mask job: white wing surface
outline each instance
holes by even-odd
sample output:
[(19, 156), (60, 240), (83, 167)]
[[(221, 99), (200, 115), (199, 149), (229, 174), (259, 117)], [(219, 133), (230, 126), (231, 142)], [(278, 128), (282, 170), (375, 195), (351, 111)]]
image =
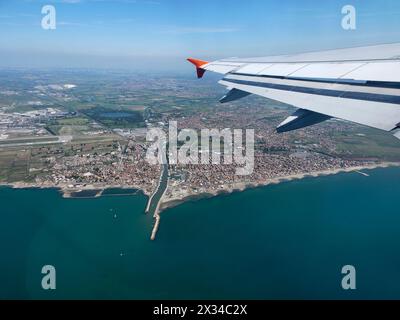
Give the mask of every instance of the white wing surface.
[(222, 98), (220, 102), (227, 102), (242, 98), (249, 94), (254, 94), (285, 103), (300, 108), (297, 112), (283, 122), (278, 128), (278, 132), (288, 131), (304, 127), (335, 117), (391, 132), (400, 138), (400, 44), (393, 44), (290, 55), (243, 59), (228, 59), (220, 60), (209, 63), (205, 61), (193, 59), (187, 59), (195, 65), (200, 79), (206, 71), (216, 72), (226, 75), (219, 83), (225, 86), (232, 91)]

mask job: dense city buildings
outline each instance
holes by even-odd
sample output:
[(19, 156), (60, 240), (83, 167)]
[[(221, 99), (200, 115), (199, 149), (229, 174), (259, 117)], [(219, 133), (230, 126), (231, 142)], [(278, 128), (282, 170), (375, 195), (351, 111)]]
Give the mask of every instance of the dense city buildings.
[(44, 72), (24, 70), (2, 70), (0, 92), (0, 178), (2, 183), (20, 186), (58, 187), (67, 195), (76, 190), (89, 189), (102, 189), (115, 186), (140, 189), (150, 196), (156, 189), (160, 181), (161, 166), (149, 163), (146, 159), (146, 153), (150, 144), (145, 138), (149, 128), (159, 128), (167, 132), (170, 121), (177, 121), (179, 131), (183, 129), (254, 129), (254, 169), (250, 175), (239, 176), (234, 172), (240, 164), (188, 164), (171, 164), (168, 168), (168, 187), (162, 200), (164, 207), (188, 197), (244, 189), (251, 186), (263, 185), (284, 179), (399, 162), (400, 152), (395, 138), (378, 131), (339, 120), (332, 120), (316, 126), (284, 134), (276, 134), (275, 127), (293, 110), (290, 106), (254, 97), (248, 97), (233, 103), (221, 105), (217, 99), (224, 94), (224, 89), (215, 87), (213, 78), (200, 83), (188, 76), (141, 75), (119, 72), (74, 71)]

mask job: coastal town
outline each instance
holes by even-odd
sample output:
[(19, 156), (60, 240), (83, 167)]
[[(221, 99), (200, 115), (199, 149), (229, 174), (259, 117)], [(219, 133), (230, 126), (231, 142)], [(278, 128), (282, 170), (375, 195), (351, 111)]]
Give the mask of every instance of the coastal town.
[[(152, 214), (156, 217), (157, 229), (161, 211), (195, 197), (206, 197), (287, 180), (316, 175), (358, 170), (377, 166), (396, 165), (400, 162), (400, 155), (394, 138), (377, 131), (338, 120), (331, 120), (323, 124), (285, 134), (276, 134), (275, 126), (291, 113), (291, 107), (274, 102), (256, 98), (247, 98), (234, 103), (220, 105), (217, 98), (225, 92), (206, 81), (201, 84), (203, 90), (198, 90), (198, 84), (189, 79), (153, 78), (141, 79), (133, 75), (125, 75), (130, 80), (121, 84), (118, 75), (110, 75), (103, 79), (99, 77), (95, 83), (86, 84), (84, 78), (94, 75), (78, 75), (65, 75), (67, 83), (45, 84), (38, 74), (36, 80), (22, 81), (20, 90), (8, 88), (6, 80), (0, 89), (0, 183), (20, 187), (59, 188), (67, 198), (86, 190), (103, 190), (109, 188), (131, 188), (140, 190), (149, 197), (149, 202), (156, 201)], [(159, 164), (150, 164), (145, 157), (152, 142), (146, 140), (148, 129), (159, 128), (167, 133), (170, 121), (176, 121), (179, 131), (188, 128), (196, 130), (217, 128), (247, 129), (254, 129), (254, 168), (250, 175), (236, 175), (236, 169), (242, 165), (235, 163), (225, 164), (222, 157), (220, 164), (171, 164), (166, 167), (166, 176), (162, 178), (163, 167)], [(162, 183), (164, 188), (158, 197), (154, 197)], [(107, 81), (108, 87), (102, 86)]]

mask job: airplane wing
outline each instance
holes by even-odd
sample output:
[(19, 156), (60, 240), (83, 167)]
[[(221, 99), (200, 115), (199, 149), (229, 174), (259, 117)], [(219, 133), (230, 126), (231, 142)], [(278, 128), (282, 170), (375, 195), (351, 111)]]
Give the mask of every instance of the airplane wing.
[(299, 108), (295, 113), (278, 126), (277, 132), (285, 132), (301, 128), (321, 122), (331, 118), (338, 118), (391, 132), (400, 140), (400, 43), (393, 44), (290, 55), (243, 59), (226, 59), (210, 62), (190, 58), (188, 60), (196, 66), (199, 79), (208, 71), (224, 74), (224, 78), (218, 82), (230, 90), (220, 101), (224, 103), (242, 98), (250, 94), (254, 94), (285, 103)]

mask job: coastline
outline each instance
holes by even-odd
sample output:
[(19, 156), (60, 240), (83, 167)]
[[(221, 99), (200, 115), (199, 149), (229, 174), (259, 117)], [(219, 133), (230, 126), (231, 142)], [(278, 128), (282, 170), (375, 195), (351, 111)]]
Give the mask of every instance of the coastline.
[(364, 166), (360, 166), (345, 168), (339, 168), (312, 172), (295, 174), (286, 176), (276, 177), (264, 182), (242, 182), (233, 184), (222, 190), (216, 190), (197, 193), (192, 193), (188, 194), (183, 197), (178, 197), (180, 196), (170, 198), (166, 201), (161, 203), (160, 213), (167, 209), (172, 208), (189, 201), (198, 201), (198, 200), (210, 198), (221, 195), (231, 194), (235, 192), (241, 192), (246, 190), (268, 186), (308, 178), (314, 178), (339, 174), (342, 173), (349, 173), (353, 172), (360, 173), (361, 170), (371, 170), (381, 168), (396, 167), (400, 167), (400, 162), (383, 162)]
[[(295, 174), (286, 176), (277, 177), (261, 182), (241, 182), (232, 184), (221, 190), (209, 190), (199, 193), (188, 193), (182, 196), (175, 196), (165, 199), (166, 190), (162, 196), (157, 207), (156, 213), (154, 215), (158, 226), (160, 213), (165, 210), (179, 205), (188, 201), (195, 201), (235, 192), (241, 192), (250, 189), (274, 185), (281, 183), (310, 178), (333, 175), (344, 173), (356, 172), (360, 173), (361, 170), (371, 170), (379, 168), (400, 167), (400, 162), (383, 162), (369, 165), (344, 168), (340, 168), (304, 173)], [(85, 198), (83, 197), (73, 197), (73, 193), (88, 191), (97, 191), (96, 195), (88, 198), (93, 198), (100, 197), (103, 191), (109, 189), (134, 189), (146, 196), (150, 199), (154, 193), (136, 186), (112, 185), (101, 185), (103, 184), (81, 186), (74, 188), (68, 186), (58, 185), (39, 185), (35, 183), (21, 182), (15, 182), (13, 183), (0, 183), (0, 187), (9, 187), (15, 189), (55, 189), (59, 190), (64, 198)]]
[[(251, 189), (259, 188), (307, 178), (315, 178), (325, 176), (354, 172), (366, 177), (370, 176), (361, 170), (371, 170), (379, 168), (400, 167), (400, 162), (383, 162), (369, 165), (351, 167), (347, 168), (340, 168), (311, 172), (305, 173), (301, 173), (273, 178), (266, 181), (256, 182), (242, 182), (230, 184), (219, 190), (205, 190), (202, 192), (188, 192), (184, 194), (178, 192), (167, 197), (166, 196), (169, 183), (169, 178), (167, 178), (167, 183), (165, 189), (159, 199), (153, 214), (154, 222), (150, 238), (154, 242), (160, 225), (161, 217), (161, 213), (165, 210), (175, 207), (187, 202), (216, 197), (222, 195), (226, 195)], [(144, 190), (137, 186), (107, 185), (95, 184), (97, 185), (74, 186), (74, 189), (70, 186), (48, 185), (38, 185), (34, 183), (17, 182), (15, 183), (0, 183), (0, 187), (9, 187), (15, 189), (55, 189), (59, 191), (63, 198), (74, 199), (92, 199), (102, 197), (104, 192), (111, 189), (129, 190), (136, 191), (131, 193), (118, 193), (104, 194), (104, 196), (130, 196), (140, 193), (148, 197), (145, 214), (149, 213), (149, 207), (152, 200), (159, 187), (157, 187), (155, 192), (151, 192)]]
[[(72, 199), (81, 198), (97, 198), (103, 196), (104, 191), (110, 189), (135, 190), (135, 193), (142, 192), (140, 193), (148, 197), (152, 194), (147, 190), (145, 190), (137, 186), (111, 185), (89, 185), (72, 188), (67, 186), (59, 185), (39, 185), (35, 183), (20, 182), (16, 182), (10, 183), (0, 182), (0, 187), (8, 187), (14, 189), (54, 189), (58, 190), (61, 194), (63, 198)], [(88, 192), (89, 190), (97, 193), (93, 196), (82, 197), (78, 196), (73, 196), (73, 194), (83, 192)], [(115, 196), (126, 196), (123, 194), (116, 194)], [(114, 195), (104, 195), (105, 196), (112, 196)], [(125, 194), (130, 195), (132, 194)]]

